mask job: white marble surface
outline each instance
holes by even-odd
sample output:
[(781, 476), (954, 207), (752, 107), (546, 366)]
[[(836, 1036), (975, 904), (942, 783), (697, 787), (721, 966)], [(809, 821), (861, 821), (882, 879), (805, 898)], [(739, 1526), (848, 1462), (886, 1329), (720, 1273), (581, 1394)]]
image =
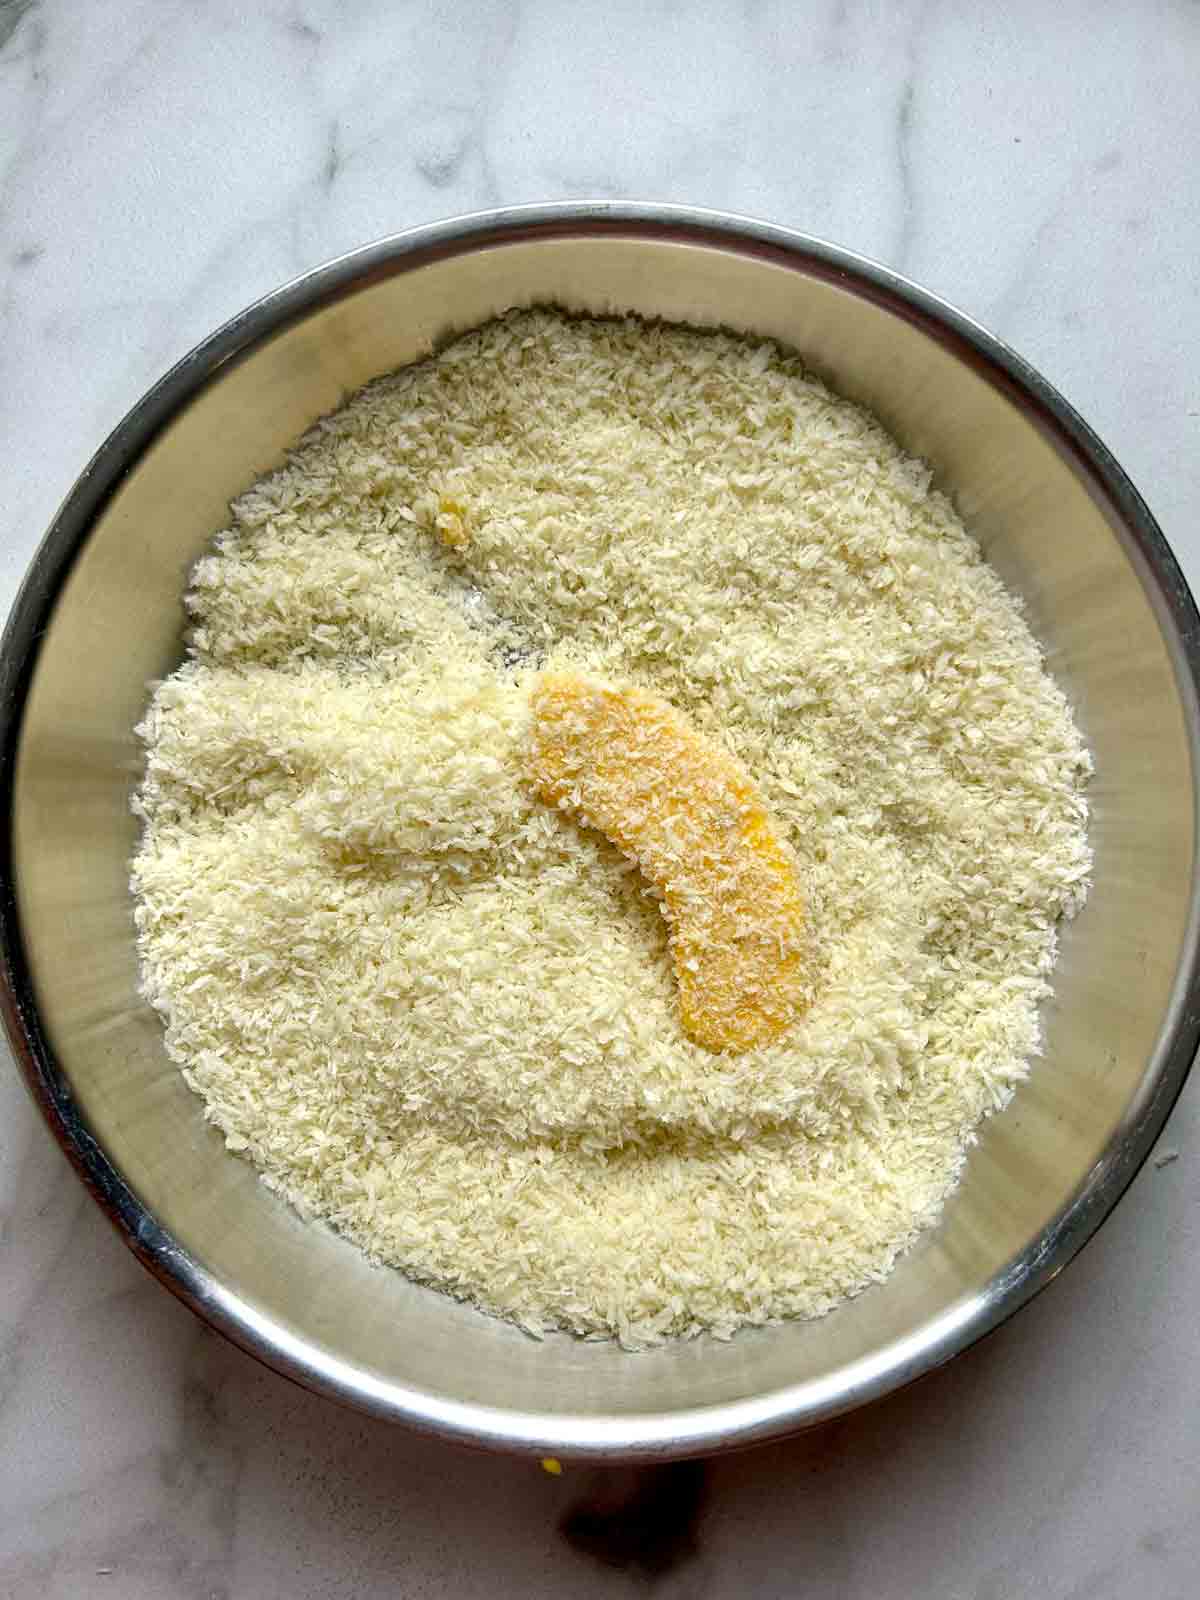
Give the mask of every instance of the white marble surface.
[[(247, 301), (321, 259), (400, 226), (492, 204), (575, 195), (676, 199), (754, 213), (841, 241), (911, 274), (990, 325), (1042, 368), (1098, 428), (1151, 502), (1195, 584), (1200, 582), (1200, 187), (1200, 5), (1188, 0), (822, 4), (547, 0), (340, 0), (0, 0), (0, 600), (6, 606), (54, 507), (106, 430), (172, 360)], [(585, 1492), (621, 1499), (630, 1483), (576, 1470), (553, 1480), (534, 1467), (419, 1442), (300, 1392), (206, 1332), (138, 1269), (71, 1177), (4, 1061), (0, 1065), (0, 1594), (13, 1600), (187, 1600), (636, 1592), (652, 1582), (639, 1567), (606, 1567), (562, 1538), (558, 1519)], [(1200, 1555), (1200, 1405), (1196, 1329), (1200, 1307), (1199, 1082), (1192, 1083), (1150, 1163), (1095, 1244), (1034, 1307), (950, 1369), (871, 1411), (793, 1442), (710, 1466), (694, 1558), (657, 1579), (661, 1594), (849, 1597), (1177, 1597), (1194, 1594)]]

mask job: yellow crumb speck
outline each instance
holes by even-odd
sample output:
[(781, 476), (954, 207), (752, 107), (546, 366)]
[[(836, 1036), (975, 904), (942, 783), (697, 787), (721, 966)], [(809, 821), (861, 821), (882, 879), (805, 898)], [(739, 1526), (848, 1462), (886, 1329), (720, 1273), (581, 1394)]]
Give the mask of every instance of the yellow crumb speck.
[(435, 526), (438, 537), (446, 548), (454, 552), (464, 550), (470, 542), (470, 536), (466, 519), (466, 508), (463, 503), (447, 495), (441, 495), (439, 499)]
[(532, 695), (533, 732), (528, 759), (531, 779), (543, 799), (603, 832), (633, 859), (659, 893), (669, 923), (683, 1028), (694, 1041), (710, 1049), (739, 1051), (772, 1042), (789, 1026), (805, 1005), (804, 903), (793, 860), (777, 837), (770, 818), (747, 773), (731, 755), (703, 736), (664, 699), (635, 687), (616, 688), (569, 673), (543, 674)]
[(553, 1476), (561, 1476), (563, 1471), (562, 1463), (558, 1459), (551, 1457), (541, 1458), (540, 1465), (545, 1472)]

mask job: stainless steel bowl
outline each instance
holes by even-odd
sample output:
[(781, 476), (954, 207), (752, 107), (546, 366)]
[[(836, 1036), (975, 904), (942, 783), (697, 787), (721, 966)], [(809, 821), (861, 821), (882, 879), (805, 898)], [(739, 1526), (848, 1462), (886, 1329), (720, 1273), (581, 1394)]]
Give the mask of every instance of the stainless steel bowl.
[[(1196, 915), (1197, 612), (1175, 561), (1137, 493), (1102, 444), (1039, 375), (965, 317), (878, 266), (808, 238), (740, 219), (659, 206), (572, 205), (511, 210), (417, 229), (332, 262), (254, 305), (193, 352), (128, 415), (87, 468), (50, 529), (25, 582), (2, 645), (2, 752), (12, 819), (3, 857), (3, 1006), (14, 1051), (52, 1131), (140, 1261), (211, 1324), (281, 1372), (365, 1410), (471, 1443), (576, 1456), (661, 1458), (741, 1445), (825, 1419), (893, 1389), (952, 1357), (1024, 1303), (1070, 1259), (1106, 1216), (1146, 1155), (1182, 1085), (1200, 1032)], [(1007, 1111), (990, 1122), (943, 1217), (886, 1281), (823, 1319), (634, 1354), (557, 1335), (542, 1342), (381, 1270), (321, 1226), (303, 1224), (226, 1151), (163, 1052), (158, 1021), (138, 999), (126, 867), (136, 834), (128, 803), (140, 756), (131, 734), (152, 681), (179, 660), (184, 576), (240, 488), (275, 463), (304, 426), (370, 377), (427, 353), (435, 341), (512, 306), (539, 302), (724, 325), (780, 338), (933, 463), (994, 564), (1024, 600), (1094, 750), (1095, 890), (1082, 917), (1065, 931), (1044, 1056)]]

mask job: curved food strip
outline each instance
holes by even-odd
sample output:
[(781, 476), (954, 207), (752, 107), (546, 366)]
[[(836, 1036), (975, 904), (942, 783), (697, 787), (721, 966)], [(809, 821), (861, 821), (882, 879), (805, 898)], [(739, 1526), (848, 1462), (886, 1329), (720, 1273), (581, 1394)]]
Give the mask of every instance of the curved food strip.
[(670, 927), (683, 1028), (694, 1041), (714, 1051), (743, 1051), (776, 1040), (805, 1007), (805, 906), (794, 865), (747, 773), (731, 755), (704, 737), (664, 699), (635, 687), (616, 688), (569, 672), (542, 675), (532, 694), (533, 723), (527, 770), (541, 798), (605, 834), (632, 858), (657, 891)]

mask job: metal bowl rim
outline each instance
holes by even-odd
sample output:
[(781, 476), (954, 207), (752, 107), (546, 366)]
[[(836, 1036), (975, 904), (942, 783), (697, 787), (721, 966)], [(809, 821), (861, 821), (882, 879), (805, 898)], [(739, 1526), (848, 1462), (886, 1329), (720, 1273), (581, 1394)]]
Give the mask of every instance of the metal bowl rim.
[(907, 1338), (826, 1377), (743, 1400), (687, 1410), (614, 1417), (509, 1410), (459, 1402), (374, 1377), (293, 1334), (222, 1285), (144, 1207), (97, 1141), (57, 1062), (39, 1018), (17, 910), (11, 817), (15, 769), (25, 705), (42, 637), (74, 560), (120, 481), (174, 416), (222, 372), (288, 326), (372, 281), (453, 255), (526, 240), (618, 236), (674, 240), (766, 259), (841, 285), (915, 324), (1008, 396), (1114, 513), (1141, 553), (1186, 712), (1194, 791), (1200, 764), (1200, 615), (1178, 563), (1150, 511), (1111, 453), (1063, 397), (1023, 359), (964, 313), (890, 269), (832, 243), (751, 218), (694, 207), (646, 202), (567, 202), (479, 212), (405, 230), (324, 263), (250, 305), (189, 352), (124, 416), (84, 469), (50, 525), (22, 583), (0, 642), (0, 791), (9, 821), (0, 838), (0, 1009), (19, 1070), (50, 1131), (124, 1242), (155, 1277), (213, 1328), (275, 1370), (315, 1392), (434, 1436), (487, 1448), (609, 1460), (664, 1459), (738, 1448), (830, 1419), (912, 1382), (975, 1343), (1031, 1299), (1095, 1235), (1147, 1157), (1182, 1088), (1200, 1041), (1200, 900), (1194, 875), (1181, 966), (1166, 1017), (1156, 1066), (1147, 1073), (1132, 1111), (1059, 1215), (980, 1293)]

